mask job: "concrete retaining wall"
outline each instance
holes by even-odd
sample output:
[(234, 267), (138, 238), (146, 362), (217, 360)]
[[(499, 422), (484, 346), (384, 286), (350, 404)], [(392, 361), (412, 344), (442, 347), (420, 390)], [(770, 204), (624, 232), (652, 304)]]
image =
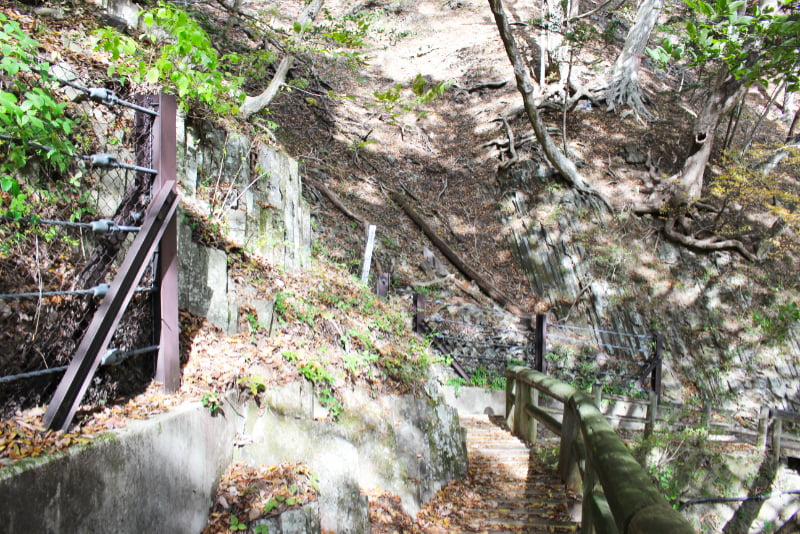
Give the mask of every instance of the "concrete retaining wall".
[(231, 458), (233, 440), (243, 421), (231, 410), (223, 417), (213, 417), (197, 402), (146, 421), (136, 422), (108, 439), (95, 440), (90, 445), (51, 457), (6, 467), (0, 471), (0, 533), (96, 533), (134, 534), (163, 532), (196, 534), (206, 525), (214, 485)]

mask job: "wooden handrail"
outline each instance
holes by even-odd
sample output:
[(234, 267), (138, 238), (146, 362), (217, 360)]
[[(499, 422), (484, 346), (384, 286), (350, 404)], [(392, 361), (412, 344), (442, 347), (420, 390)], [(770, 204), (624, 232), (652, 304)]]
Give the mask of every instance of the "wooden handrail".
[[(561, 435), (559, 471), (563, 481), (573, 490), (584, 492), (582, 519), (584, 531), (602, 533), (644, 534), (657, 532), (674, 534), (693, 533), (694, 529), (680, 513), (673, 509), (653, 484), (648, 474), (634, 458), (595, 404), (590, 396), (563, 382), (528, 368), (518, 366), (507, 369), (506, 412), (507, 420), (515, 435), (524, 439), (535, 441), (537, 421), (557, 431)], [(561, 423), (538, 407), (538, 394), (543, 394), (563, 403)]]

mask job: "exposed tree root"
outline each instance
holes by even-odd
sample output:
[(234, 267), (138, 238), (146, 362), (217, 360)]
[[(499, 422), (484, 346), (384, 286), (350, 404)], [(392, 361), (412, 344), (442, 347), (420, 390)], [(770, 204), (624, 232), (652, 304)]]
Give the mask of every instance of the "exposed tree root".
[[(296, 58), (293, 54), (288, 54), (281, 61), (272, 80), (264, 91), (260, 94), (254, 97), (246, 96), (240, 112), (244, 119), (248, 119), (253, 115), (261, 111), (269, 105), (285, 82), (286, 77)], [(309, 22), (314, 20), (322, 7), (324, 0), (313, 0), (303, 13), (298, 22), (302, 29)], [(295, 34), (295, 43), (299, 42), (302, 37), (302, 31)]]
[(701, 239), (688, 235), (677, 230), (676, 227), (682, 217), (677, 217), (668, 220), (665, 224), (664, 229), (664, 233), (668, 238), (685, 246), (691, 248), (708, 251), (733, 250), (741, 254), (743, 257), (752, 262), (757, 262), (757, 256), (748, 250), (741, 241), (734, 239), (727, 239), (720, 236), (713, 236)]
[(625, 65), (615, 73), (609, 81), (604, 97), (608, 111), (616, 111), (617, 105), (629, 107), (633, 114), (643, 123), (650, 122), (656, 119), (656, 115), (649, 110), (647, 106), (649, 100), (638, 81), (638, 65)]

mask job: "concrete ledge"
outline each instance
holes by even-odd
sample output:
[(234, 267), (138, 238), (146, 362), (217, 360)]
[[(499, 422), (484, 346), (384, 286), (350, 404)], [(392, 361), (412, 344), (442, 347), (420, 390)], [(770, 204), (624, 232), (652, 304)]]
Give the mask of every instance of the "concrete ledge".
[(145, 532), (198, 533), (204, 528), (215, 483), (230, 461), (233, 441), (242, 421), (226, 403), (224, 416), (213, 417), (198, 403), (192, 403), (145, 421), (135, 422), (125, 429), (65, 453), (8, 466), (0, 470), (0, 532), (25, 533), (81, 533), (108, 532), (138, 534)]
[(469, 387), (461, 386), (457, 388), (450, 386), (441, 386), (440, 391), (446, 403), (456, 409), (460, 415), (474, 415), (478, 414), (493, 415), (505, 415), (505, 392), (488, 390), (478, 387)]

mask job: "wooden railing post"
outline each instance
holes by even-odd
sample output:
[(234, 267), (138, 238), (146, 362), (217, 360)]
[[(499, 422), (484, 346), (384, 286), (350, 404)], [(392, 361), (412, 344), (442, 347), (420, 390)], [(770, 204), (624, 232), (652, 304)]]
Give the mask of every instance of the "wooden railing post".
[(425, 333), (425, 316), (426, 298), (425, 294), (415, 293), (413, 295), (414, 316), (413, 323), (413, 331), (417, 333)]
[(535, 357), (534, 368), (535, 370), (546, 374), (546, 341), (547, 319), (546, 314), (541, 313), (536, 315), (536, 327), (535, 350)]
[(593, 466), (587, 461), (584, 469), (583, 492), (583, 496), (581, 514), (581, 534), (594, 534), (593, 494), (596, 486), (596, 478)]
[(602, 398), (603, 392), (603, 388), (602, 384), (594, 383), (592, 386), (592, 392), (595, 403), (598, 409), (602, 411), (601, 408)]
[(758, 432), (756, 446), (757, 450), (763, 453), (766, 451), (767, 438), (770, 414), (770, 409), (765, 406), (761, 408), (759, 416)]
[[(532, 443), (536, 443), (538, 436), (538, 422), (536, 418), (530, 415), (529, 419), (528, 440)], [(530, 388), (530, 396), (532, 407), (539, 408), (539, 391), (534, 388)]]
[(523, 381), (517, 381), (515, 395), (516, 395), (515, 410), (513, 433), (522, 439), (526, 439), (529, 421), (529, 417), (526, 413), (526, 406), (530, 397), (530, 386)]
[(516, 385), (518, 382), (515, 375), (508, 373), (506, 375), (506, 411), (505, 413), (506, 423), (513, 431), (514, 425), (514, 419), (516, 400), (518, 398), (516, 395)]
[(564, 404), (558, 466), (560, 477), (569, 489), (576, 492), (581, 491), (579, 466), (575, 451), (575, 443), (579, 436), (579, 419), (572, 401), (572, 400)]
[(650, 391), (650, 401), (648, 405), (646, 416), (647, 420), (645, 424), (644, 435), (645, 439), (649, 438), (654, 432), (656, 422), (658, 407), (658, 396), (655, 391)]

